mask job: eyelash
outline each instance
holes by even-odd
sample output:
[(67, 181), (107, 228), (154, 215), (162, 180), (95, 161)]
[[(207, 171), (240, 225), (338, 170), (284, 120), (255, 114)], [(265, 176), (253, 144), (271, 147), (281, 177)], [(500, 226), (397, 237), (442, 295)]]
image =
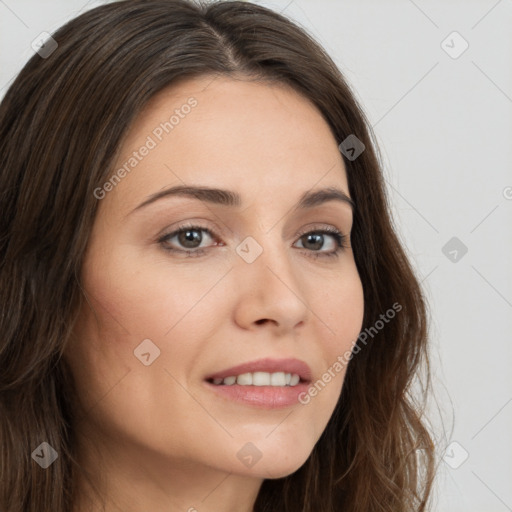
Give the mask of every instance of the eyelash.
[[(306, 250), (308, 252), (313, 253), (309, 256), (315, 259), (319, 258), (337, 258), (343, 250), (349, 247), (347, 243), (348, 237), (337, 229), (333, 227), (326, 227), (319, 229), (306, 231), (298, 235), (298, 239), (310, 234), (325, 234), (330, 235), (334, 238), (337, 245), (336, 249), (330, 252)], [(176, 230), (164, 235), (158, 239), (158, 242), (165, 251), (173, 253), (180, 253), (185, 254), (189, 257), (199, 257), (206, 253), (206, 249), (184, 250), (171, 248), (165, 244), (167, 240), (177, 236), (186, 231), (200, 231), (205, 232), (213, 239), (219, 239), (210, 229), (201, 226), (189, 224), (181, 226)]]

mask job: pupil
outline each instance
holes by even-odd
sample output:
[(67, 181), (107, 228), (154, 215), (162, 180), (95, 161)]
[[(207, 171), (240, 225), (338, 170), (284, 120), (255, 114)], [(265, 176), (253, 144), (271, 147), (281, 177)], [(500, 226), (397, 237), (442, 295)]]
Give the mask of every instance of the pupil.
[(202, 237), (197, 230), (187, 230), (180, 233), (179, 237), (180, 241), (185, 247), (192, 248), (196, 247), (195, 242), (197, 242), (200, 244)]
[(308, 244), (311, 239), (316, 239), (316, 243), (314, 240), (313, 243), (314, 244), (316, 249), (320, 249), (322, 247), (323, 241), (323, 235), (321, 234), (309, 234), (310, 235), (307, 235)]

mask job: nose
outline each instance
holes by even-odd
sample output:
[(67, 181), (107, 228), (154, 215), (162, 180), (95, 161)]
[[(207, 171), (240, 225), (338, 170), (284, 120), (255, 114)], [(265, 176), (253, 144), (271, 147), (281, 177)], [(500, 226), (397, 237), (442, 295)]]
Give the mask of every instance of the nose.
[(304, 291), (300, 287), (299, 269), (293, 262), (291, 256), (291, 248), (284, 247), (282, 243), (273, 242), (269, 236), (264, 236), (260, 238), (266, 240), (267, 244), (259, 243), (263, 250), (257, 258), (250, 263), (242, 257), (237, 257), (235, 278), (239, 284), (238, 288), (235, 312), (235, 319), (238, 325), (245, 329), (259, 329), (265, 327), (271, 329), (278, 335), (289, 333), (306, 321), (310, 311)]

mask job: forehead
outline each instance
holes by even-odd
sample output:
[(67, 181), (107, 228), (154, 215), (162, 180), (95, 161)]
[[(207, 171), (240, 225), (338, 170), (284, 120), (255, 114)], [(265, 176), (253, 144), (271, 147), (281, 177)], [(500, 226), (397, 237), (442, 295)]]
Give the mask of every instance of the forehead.
[(336, 186), (349, 194), (345, 168), (335, 139), (329, 126), (312, 102), (286, 85), (263, 82), (231, 79), (227, 77), (200, 77), (183, 81), (165, 89), (152, 98), (130, 128), (114, 168), (124, 167), (129, 170), (112, 195), (123, 195), (123, 203), (133, 204), (139, 199), (169, 186), (182, 185), (199, 185), (235, 189), (244, 200), (257, 196), (259, 201), (266, 201), (270, 204), (277, 199), (284, 201), (287, 196), (300, 196), (307, 188)]

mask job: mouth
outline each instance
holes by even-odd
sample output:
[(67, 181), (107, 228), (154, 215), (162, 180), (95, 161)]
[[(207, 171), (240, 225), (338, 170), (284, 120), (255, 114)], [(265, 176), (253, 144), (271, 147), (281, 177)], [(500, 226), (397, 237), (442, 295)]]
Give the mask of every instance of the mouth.
[(284, 359), (277, 359), (266, 358), (244, 363), (221, 371), (206, 377), (207, 381), (215, 385), (269, 386), (283, 387), (286, 386), (295, 386), (301, 383), (309, 383), (311, 380), (311, 368), (304, 362), (294, 358)]
[(281, 372), (249, 372), (230, 376), (224, 378), (211, 378), (206, 381), (214, 385), (227, 386), (235, 385), (246, 386), (261, 386), (284, 387), (289, 386), (293, 387), (297, 385), (301, 382), (305, 382), (298, 374)]
[(298, 396), (306, 390), (311, 380), (311, 370), (307, 364), (297, 359), (261, 359), (232, 367), (207, 376), (204, 381), (209, 388), (225, 399), (257, 407), (270, 409), (294, 405), (299, 401)]

